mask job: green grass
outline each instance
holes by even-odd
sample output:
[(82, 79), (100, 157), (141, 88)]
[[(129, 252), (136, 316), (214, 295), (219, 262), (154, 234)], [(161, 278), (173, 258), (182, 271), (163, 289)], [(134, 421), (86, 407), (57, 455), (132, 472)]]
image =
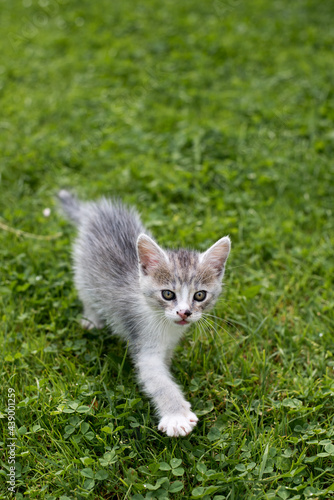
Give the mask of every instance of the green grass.
[[(14, 0), (2, 4), (0, 86), (0, 164), (1, 388), (1, 498), (8, 498), (7, 486), (9, 430), (7, 416), (8, 388), (16, 389), (16, 499), (203, 499), (226, 500), (331, 498), (334, 493), (333, 331), (334, 327), (333, 260), (334, 141), (333, 8), (332, 2), (266, 0), (162, 1)], [(70, 187), (88, 200), (102, 195), (117, 196), (138, 207), (146, 224), (163, 246), (190, 246), (202, 250), (227, 233), (234, 243), (227, 268), (225, 294), (213, 313), (218, 317), (206, 331), (193, 330), (176, 350), (173, 371), (201, 420), (191, 436), (171, 440), (158, 432), (154, 411), (137, 386), (132, 367), (121, 343), (106, 331), (84, 332), (79, 323), (81, 308), (72, 281), (70, 245), (75, 233), (56, 212), (54, 194), (60, 187)], [(49, 218), (42, 214), (46, 207), (52, 208)]]

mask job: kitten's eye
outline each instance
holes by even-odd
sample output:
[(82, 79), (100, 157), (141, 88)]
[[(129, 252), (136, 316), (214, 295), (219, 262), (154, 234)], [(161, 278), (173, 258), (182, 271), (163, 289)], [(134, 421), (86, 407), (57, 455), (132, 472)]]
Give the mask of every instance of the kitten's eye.
[(169, 290), (164, 290), (160, 293), (162, 293), (162, 297), (166, 300), (173, 300), (175, 297), (175, 293)]
[(199, 302), (204, 300), (206, 298), (207, 294), (207, 292), (205, 291), (199, 291), (194, 294), (194, 300), (199, 301)]

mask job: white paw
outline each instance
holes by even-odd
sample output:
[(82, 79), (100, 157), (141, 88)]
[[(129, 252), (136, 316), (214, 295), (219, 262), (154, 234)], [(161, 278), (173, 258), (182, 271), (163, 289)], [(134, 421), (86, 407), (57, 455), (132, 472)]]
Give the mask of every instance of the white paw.
[(84, 329), (89, 330), (94, 329), (92, 328), (102, 329), (104, 325), (103, 322), (98, 321), (97, 324), (94, 324), (93, 322), (86, 319), (81, 319), (81, 325)]
[(188, 434), (192, 431), (196, 424), (198, 420), (197, 416), (189, 410), (183, 413), (178, 413), (164, 416), (161, 420), (158, 427), (159, 430), (166, 433), (170, 437), (184, 436)]

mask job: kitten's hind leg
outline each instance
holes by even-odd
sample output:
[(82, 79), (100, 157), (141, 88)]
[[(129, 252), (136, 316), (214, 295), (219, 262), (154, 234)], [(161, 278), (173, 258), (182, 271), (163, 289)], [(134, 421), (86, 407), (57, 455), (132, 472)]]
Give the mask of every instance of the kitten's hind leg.
[(104, 322), (92, 308), (88, 307), (85, 304), (84, 308), (83, 317), (81, 320), (81, 325), (84, 329), (89, 330), (93, 329), (94, 328), (101, 329), (105, 326)]

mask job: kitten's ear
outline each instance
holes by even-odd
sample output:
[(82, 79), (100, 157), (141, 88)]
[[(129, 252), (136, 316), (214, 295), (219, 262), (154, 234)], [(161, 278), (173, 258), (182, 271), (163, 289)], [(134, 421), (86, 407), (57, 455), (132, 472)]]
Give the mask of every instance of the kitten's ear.
[(224, 272), (225, 264), (230, 252), (231, 246), (231, 241), (229, 237), (225, 236), (219, 240), (213, 245), (205, 252), (201, 256), (200, 261), (204, 266), (210, 267), (214, 269), (218, 277), (222, 277)]
[(144, 275), (148, 275), (151, 271), (158, 267), (162, 264), (166, 264), (168, 262), (168, 258), (166, 254), (159, 246), (155, 241), (146, 234), (143, 233), (138, 236), (137, 242), (137, 248), (138, 258), (141, 270)]

